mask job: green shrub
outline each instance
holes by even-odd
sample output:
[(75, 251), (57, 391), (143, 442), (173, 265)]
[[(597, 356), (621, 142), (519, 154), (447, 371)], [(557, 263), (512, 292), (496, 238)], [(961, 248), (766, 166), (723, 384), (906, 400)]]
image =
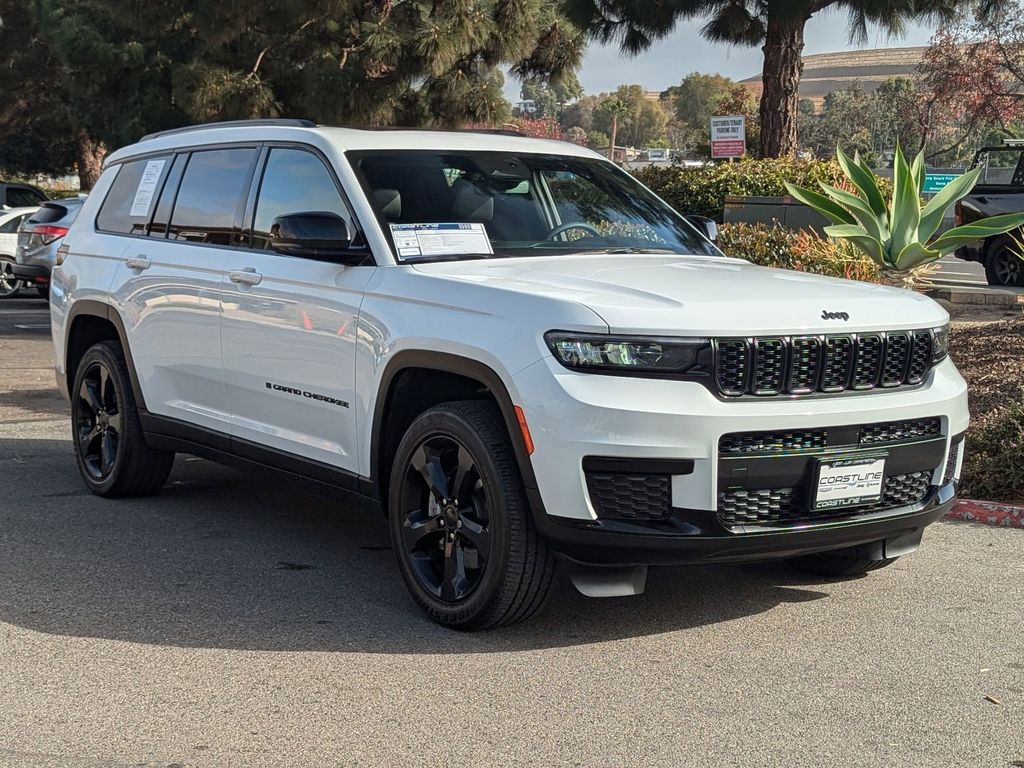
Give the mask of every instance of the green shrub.
[(666, 167), (647, 166), (634, 172), (637, 178), (681, 213), (703, 215), (722, 221), (726, 195), (767, 196), (783, 196), (787, 194), (784, 183), (788, 182), (803, 186), (816, 186), (819, 181), (834, 185), (842, 185), (844, 178), (841, 168), (836, 160), (822, 161), (808, 161), (785, 158), (770, 159), (749, 159), (733, 163), (718, 163), (697, 167), (672, 166)]
[(987, 415), (983, 420), (973, 425), (967, 434), (960, 492), (963, 497), (993, 501), (1020, 502), (1024, 497), (1024, 402), (1016, 401)]
[(776, 224), (725, 224), (720, 227), (717, 245), (728, 255), (743, 259), (765, 266), (870, 282), (879, 282), (883, 279), (881, 267), (847, 241), (839, 241), (819, 237), (814, 232), (789, 230)]
[(54, 187), (38, 187), (47, 197), (47, 199), (54, 200), (66, 199), (75, 197), (79, 194), (78, 191)]

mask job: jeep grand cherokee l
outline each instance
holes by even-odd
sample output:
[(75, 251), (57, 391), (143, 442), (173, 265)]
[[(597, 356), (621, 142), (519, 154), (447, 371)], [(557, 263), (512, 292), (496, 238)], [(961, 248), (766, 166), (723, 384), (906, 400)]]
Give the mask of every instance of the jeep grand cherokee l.
[(597, 597), (642, 592), (649, 564), (786, 560), (819, 574), (841, 578), (883, 566), (918, 547), (924, 529), (953, 502), (968, 416), (966, 385), (947, 355), (947, 314), (929, 298), (902, 290), (756, 266), (722, 254), (703, 232), (620, 169), (585, 148), (561, 142), (478, 132), (377, 131), (320, 127), (299, 120), (200, 126), (154, 135), (112, 154), (58, 255), (50, 293), (58, 381), (71, 398), (75, 455), (86, 486), (102, 497), (152, 494), (166, 481), (176, 452), (281, 471), (363, 497), (385, 513), (401, 575), (418, 606), (436, 622), (459, 628), (488, 628), (526, 618), (540, 606), (558, 561), (581, 592)]

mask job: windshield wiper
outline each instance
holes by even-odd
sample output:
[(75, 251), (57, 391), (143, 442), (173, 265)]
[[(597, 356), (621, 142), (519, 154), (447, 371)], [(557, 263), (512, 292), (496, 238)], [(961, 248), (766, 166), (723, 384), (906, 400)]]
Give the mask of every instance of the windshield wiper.
[(668, 248), (648, 247), (640, 247), (631, 246), (627, 247), (617, 247), (590, 249), (587, 252), (607, 254), (639, 254), (644, 253), (667, 254), (674, 254), (678, 255), (676, 251)]

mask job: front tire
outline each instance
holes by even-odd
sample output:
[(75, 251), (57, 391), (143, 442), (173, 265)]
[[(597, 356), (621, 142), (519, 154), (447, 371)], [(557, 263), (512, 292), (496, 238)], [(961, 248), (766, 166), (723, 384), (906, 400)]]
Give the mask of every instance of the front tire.
[(464, 630), (493, 628), (527, 619), (541, 606), (553, 578), (554, 561), (534, 527), (518, 467), (506, 427), (495, 404), (484, 401), (449, 402), (429, 409), (414, 420), (403, 438), (395, 455), (389, 489), (389, 528), (400, 571), (416, 605), (430, 618), (441, 625)]
[(1018, 247), (1011, 237), (1003, 235), (994, 240), (988, 250), (985, 260), (985, 269), (987, 282), (994, 286), (1004, 286), (1019, 287), (1024, 286), (1024, 258), (1017, 254)]
[(174, 459), (174, 452), (152, 449), (146, 444), (139, 420), (124, 353), (117, 342), (105, 341), (88, 348), (77, 369), (71, 393), (73, 441), (79, 470), (89, 490), (100, 496), (113, 498), (151, 495), (164, 484), (170, 472)]
[(852, 578), (889, 565), (899, 558), (891, 558), (879, 560), (870, 560), (838, 552), (826, 552), (797, 557), (787, 561), (793, 568), (808, 574), (829, 579), (843, 579)]

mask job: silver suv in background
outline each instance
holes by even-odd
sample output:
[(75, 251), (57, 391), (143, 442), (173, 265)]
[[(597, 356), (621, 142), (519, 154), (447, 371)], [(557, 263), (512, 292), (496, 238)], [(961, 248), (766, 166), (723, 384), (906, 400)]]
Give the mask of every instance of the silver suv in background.
[(15, 261), (11, 269), (13, 276), (28, 285), (34, 286), (41, 297), (48, 298), (51, 274), (55, 264), (58, 250), (81, 208), (85, 198), (79, 197), (44, 203), (37, 212), (23, 221), (19, 230)]

